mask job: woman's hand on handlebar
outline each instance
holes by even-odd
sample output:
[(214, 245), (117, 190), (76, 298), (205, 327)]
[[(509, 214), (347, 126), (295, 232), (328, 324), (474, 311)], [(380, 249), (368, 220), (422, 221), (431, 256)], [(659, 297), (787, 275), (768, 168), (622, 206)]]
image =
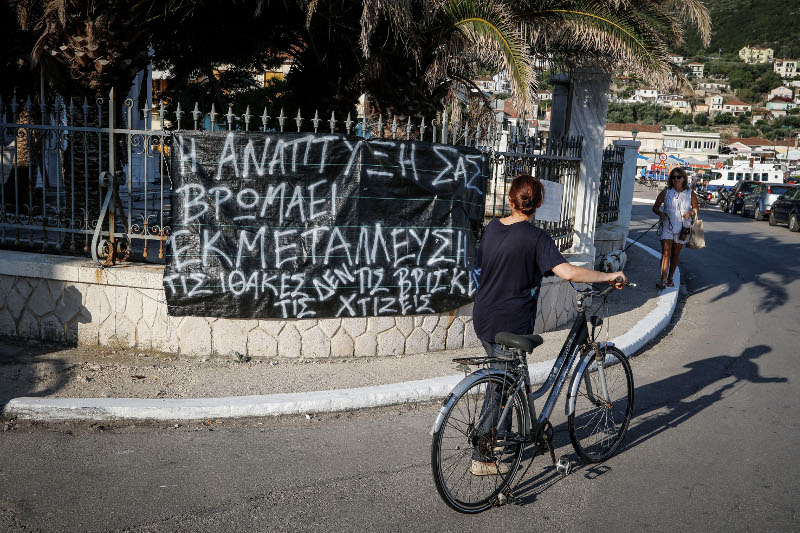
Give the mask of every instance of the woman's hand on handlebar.
[(626, 285), (627, 281), (625, 274), (621, 271), (617, 272), (608, 274), (607, 283), (613, 286), (618, 289), (622, 289)]

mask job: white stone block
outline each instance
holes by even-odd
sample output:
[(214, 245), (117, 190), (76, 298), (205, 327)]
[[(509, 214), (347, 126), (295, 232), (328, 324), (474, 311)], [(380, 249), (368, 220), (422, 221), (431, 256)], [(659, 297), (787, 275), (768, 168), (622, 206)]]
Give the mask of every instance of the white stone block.
[(149, 350), (153, 349), (153, 341), (152, 330), (146, 319), (143, 317), (136, 323), (136, 349)]
[(131, 288), (125, 291), (121, 288), (118, 292), (127, 292), (127, 301), (124, 312), (125, 316), (135, 325), (143, 316), (143, 295), (140, 289)]
[(117, 316), (115, 323), (115, 336), (117, 345), (121, 347), (128, 348), (136, 346), (136, 325), (124, 316)]
[(124, 288), (120, 287), (115, 287), (112, 292), (107, 292), (113, 305), (113, 310), (115, 314), (120, 315), (124, 314), (127, 304), (128, 292), (129, 292), (127, 287)]
[(77, 342), (79, 346), (97, 346), (99, 343), (99, 325), (91, 322), (84, 323), (78, 322), (73, 324), (73, 326), (77, 326)]
[(447, 330), (446, 343), (446, 350), (454, 350), (463, 348), (464, 336), (464, 323), (455, 319)]
[(258, 320), (259, 324), (258, 327), (263, 330), (267, 333), (276, 338), (281, 332), (285, 325), (285, 321), (272, 319), (273, 320)]
[(471, 322), (469, 324), (465, 324), (463, 338), (464, 348), (480, 347), (481, 343), (476, 334)]
[(405, 336), (396, 328), (392, 328), (378, 334), (377, 353), (379, 356), (402, 355), (405, 349)]
[(19, 336), (27, 338), (39, 338), (39, 326), (38, 319), (26, 308), (22, 313), (19, 322), (18, 332)]
[(302, 319), (298, 320), (293, 320), (293, 323), (298, 330), (298, 331), (303, 332), (312, 328), (317, 325), (318, 320), (314, 319)]
[(0, 334), (11, 335), (16, 335), (17, 331), (16, 324), (10, 312), (6, 309), (0, 309)]
[(165, 316), (167, 313), (167, 309), (164, 292), (151, 289), (139, 289), (139, 293), (142, 298), (142, 316), (152, 330), (155, 325), (155, 320), (161, 311)]
[(115, 318), (113, 315), (106, 318), (103, 322), (99, 324), (99, 344), (102, 346), (108, 346), (117, 347), (118, 345), (116, 338), (116, 329)]
[(40, 319), (40, 330), (41, 338), (44, 340), (59, 342), (63, 342), (65, 338), (65, 328), (54, 314), (50, 314)]
[(37, 280), (21, 277), (17, 277), (15, 281), (14, 287), (20, 294), (26, 302), (32, 292), (33, 288), (32, 283), (36, 284), (39, 281)]
[(87, 290), (85, 299), (84, 306), (88, 311), (91, 317), (91, 321), (97, 324), (102, 324), (111, 314), (112, 310), (106, 290), (111, 293), (114, 289), (96, 285), (90, 285)]
[(363, 317), (359, 317), (357, 318), (346, 318), (342, 319), (342, 326), (345, 330), (352, 338), (356, 339), (366, 331), (367, 327), (367, 318)]
[(428, 350), (428, 346), (429, 338), (427, 332), (421, 328), (417, 328), (406, 338), (405, 345), (405, 354), (411, 354), (426, 353)]
[(241, 326), (237, 320), (219, 319), (212, 323), (212, 348), (211, 353), (228, 357), (235, 356), (237, 352), (243, 355), (247, 353), (247, 336), (243, 331)]
[(21, 294), (15, 287), (9, 294), (6, 301), (6, 307), (13, 317), (17, 319), (21, 316), (22, 312), (25, 308), (26, 301), (26, 297)]
[(210, 355), (212, 351), (212, 334), (210, 325), (203, 317), (183, 317), (175, 332), (177, 337), (180, 353), (199, 356)]
[(437, 326), (439, 322), (439, 315), (432, 315), (430, 316), (426, 316), (424, 317), (422, 326), (425, 331), (429, 333), (433, 332)]
[(379, 333), (390, 329), (395, 326), (395, 321), (394, 317), (369, 317), (367, 320), (367, 330), (374, 333)]
[(341, 326), (341, 319), (332, 318), (332, 319), (320, 319), (318, 322), (318, 327), (329, 337), (327, 338), (332, 338)]
[(457, 315), (459, 316), (468, 317), (472, 317), (473, 310), (474, 306), (474, 303), (470, 303), (466, 305), (461, 307), (457, 310)]
[(29, 310), (33, 312), (34, 315), (41, 317), (54, 311), (55, 305), (48, 288), (47, 283), (43, 282), (38, 284), (31, 294), (26, 305)]
[(414, 329), (414, 321), (412, 317), (396, 317), (395, 321), (396, 323), (396, 327), (406, 338)]
[(60, 321), (65, 324), (71, 322), (80, 312), (82, 305), (81, 303), (83, 296), (75, 286), (67, 286), (56, 303), (55, 312)]
[(293, 323), (287, 323), (281, 332), (278, 337), (278, 354), (280, 357), (295, 358), (299, 358), (301, 355), (301, 337), (300, 333)]
[(302, 355), (306, 358), (326, 358), (330, 356), (331, 352), (331, 346), (330, 339), (320, 328), (316, 327), (307, 331), (302, 334)]
[(429, 351), (440, 351), (445, 349), (445, 342), (447, 334), (447, 330), (443, 327), (437, 327), (429, 334)]
[(365, 332), (355, 339), (355, 356), (362, 357), (366, 357), (375, 356), (377, 353), (377, 335), (370, 332)]
[(344, 330), (340, 329), (333, 337), (331, 340), (331, 357), (352, 357), (354, 354), (355, 345), (353, 340)]
[(275, 358), (278, 354), (278, 341), (266, 332), (261, 329), (254, 329), (247, 335), (247, 354), (253, 357), (270, 358)]

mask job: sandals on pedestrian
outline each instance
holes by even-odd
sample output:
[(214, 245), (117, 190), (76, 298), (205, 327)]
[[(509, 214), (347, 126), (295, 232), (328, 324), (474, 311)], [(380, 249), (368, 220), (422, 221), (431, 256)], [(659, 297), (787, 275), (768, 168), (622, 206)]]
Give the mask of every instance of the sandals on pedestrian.
[(674, 287), (674, 283), (673, 280), (668, 280), (666, 284), (666, 287)]
[(657, 289), (662, 290), (664, 290), (666, 287), (665, 283), (661, 282), (657, 282), (656, 285)]

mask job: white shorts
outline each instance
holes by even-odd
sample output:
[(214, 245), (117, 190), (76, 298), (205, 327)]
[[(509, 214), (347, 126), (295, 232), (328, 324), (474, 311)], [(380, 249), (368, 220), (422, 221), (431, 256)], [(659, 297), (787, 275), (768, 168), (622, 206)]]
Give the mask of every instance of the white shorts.
[(687, 235), (686, 239), (681, 240), (679, 236), (680, 236), (681, 228), (678, 228), (677, 231), (672, 231), (667, 227), (665, 227), (663, 232), (661, 236), (661, 240), (671, 240), (676, 243), (683, 244), (687, 244), (689, 236)]

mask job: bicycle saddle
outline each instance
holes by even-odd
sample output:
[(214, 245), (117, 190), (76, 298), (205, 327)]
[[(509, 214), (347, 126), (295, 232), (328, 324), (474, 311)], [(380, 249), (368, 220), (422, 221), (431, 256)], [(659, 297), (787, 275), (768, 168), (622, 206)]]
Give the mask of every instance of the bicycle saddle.
[(496, 334), (495, 339), (495, 343), (509, 347), (519, 349), (525, 352), (530, 353), (544, 342), (541, 336), (537, 335), (517, 335), (506, 332), (501, 332)]

